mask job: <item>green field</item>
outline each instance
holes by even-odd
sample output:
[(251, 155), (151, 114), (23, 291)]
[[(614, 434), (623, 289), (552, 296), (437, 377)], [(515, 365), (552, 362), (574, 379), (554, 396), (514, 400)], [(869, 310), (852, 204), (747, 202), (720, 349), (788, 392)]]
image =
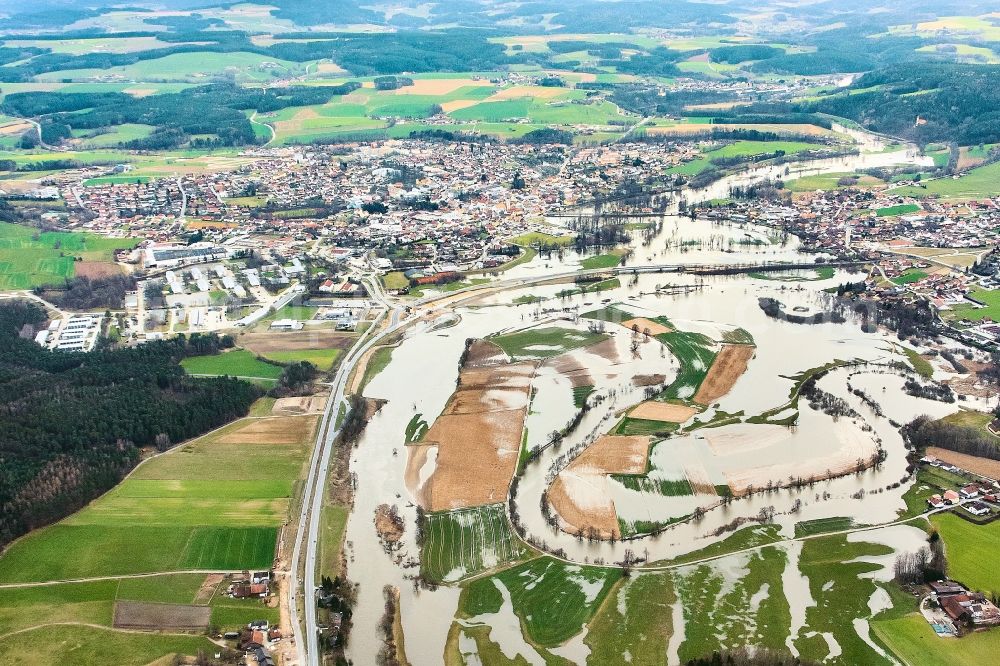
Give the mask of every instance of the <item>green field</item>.
[(86, 233), (41, 231), (30, 227), (0, 222), (0, 291), (29, 289), (42, 285), (63, 283), (66, 279), (74, 276), (74, 258), (91, 261), (111, 261), (115, 249), (135, 247), (139, 239), (113, 239)]
[(614, 589), (608, 603), (603, 604), (591, 623), (584, 641), (592, 649), (588, 663), (603, 664), (619, 664), (629, 662), (636, 664), (661, 664), (673, 631), (672, 605), (676, 600), (670, 573), (645, 573), (623, 580), (621, 585)]
[(995, 631), (975, 632), (959, 639), (939, 638), (921, 614), (913, 613), (901, 618), (872, 621), (872, 628), (876, 637), (898, 657), (905, 663), (922, 666), (949, 666), (993, 663), (1000, 648), (1000, 632)]
[(226, 375), (237, 377), (273, 380), (279, 379), (283, 367), (260, 360), (254, 353), (244, 350), (237, 349), (231, 351), (210, 355), (190, 357), (181, 360), (181, 366), (191, 375), (220, 376)]
[(1000, 162), (996, 162), (969, 170), (957, 178), (940, 178), (924, 181), (918, 186), (911, 186), (895, 189), (892, 193), (906, 196), (928, 196), (935, 195), (945, 198), (970, 199), (978, 199), (1000, 194)]
[(393, 271), (382, 276), (383, 283), (386, 289), (393, 290), (399, 290), (409, 288), (409, 281), (401, 271)]
[(113, 175), (115, 176), (103, 176), (86, 179), (82, 184), (86, 187), (106, 185), (127, 184), (139, 184), (149, 182), (152, 178), (145, 176)]
[(0, 638), (0, 659), (9, 664), (115, 664), (119, 666), (143, 666), (173, 653), (195, 656), (199, 650), (212, 655), (219, 647), (207, 638), (202, 636), (119, 632), (108, 629), (78, 626), (55, 626), (33, 629), (12, 637)]
[(612, 252), (588, 257), (584, 258), (581, 262), (581, 267), (586, 270), (612, 268), (618, 266), (621, 260), (621, 253)]
[(829, 648), (821, 633), (829, 632), (843, 650), (837, 661), (847, 664), (889, 664), (887, 660), (879, 655), (859, 637), (853, 626), (853, 619), (868, 617), (870, 613), (868, 601), (876, 587), (875, 583), (862, 574), (879, 570), (881, 565), (858, 560), (864, 557), (889, 555), (894, 551), (884, 546), (865, 542), (850, 543), (844, 534), (807, 540), (803, 542), (799, 565), (802, 574), (808, 578), (810, 592), (817, 605), (808, 608), (806, 612), (806, 624), (795, 643), (803, 659), (822, 661), (829, 655)]
[(513, 359), (538, 358), (549, 358), (579, 348), (589, 346), (609, 338), (602, 334), (555, 327), (544, 327), (496, 336), (490, 336), (489, 340), (498, 346)]
[(968, 295), (986, 304), (986, 307), (978, 307), (970, 303), (964, 303), (953, 306), (951, 311), (946, 316), (953, 319), (965, 319), (978, 322), (988, 317), (995, 321), (1000, 321), (1000, 290), (986, 290), (976, 287)]
[(305, 361), (311, 363), (321, 370), (326, 371), (330, 370), (342, 352), (340, 349), (307, 349), (305, 350), (293, 350), (273, 351), (265, 352), (261, 354), (264, 358), (285, 364), (294, 363)]
[(909, 269), (900, 275), (891, 279), (892, 282), (899, 285), (911, 284), (919, 281), (927, 277), (927, 273), (918, 269)]
[(32, 533), (12, 544), (0, 559), (0, 581), (9, 582), (54, 580), (200, 569), (221, 571), (270, 566), (273, 557), (278, 529), (285, 520), (311, 439), (315, 417), (291, 417), (241, 420), (147, 462), (114, 489), (62, 521)]
[(423, 528), (424, 539), (421, 550), (421, 573), (429, 580), (436, 582), (453, 582), (488, 569), (520, 559), (525, 552), (519, 541), (513, 534), (507, 521), (504, 504), (497, 504), (451, 512), (432, 513), (426, 515)]
[[(740, 578), (727, 585), (726, 564), (712, 562), (679, 569), (675, 571), (674, 581), (676, 592), (682, 606), (685, 620), (685, 636), (679, 650), (681, 662), (708, 655), (726, 645), (754, 645), (783, 650), (785, 640), (789, 633), (791, 618), (782, 585), (782, 573), (786, 559), (784, 551), (776, 548), (767, 548), (750, 554), (742, 568)], [(757, 608), (751, 599), (763, 590), (766, 594)]]
[(548, 246), (558, 246), (565, 247), (573, 244), (574, 240), (574, 236), (568, 235), (555, 235), (539, 232), (530, 232), (510, 239), (510, 242), (522, 246), (535, 246), (539, 245)]
[(831, 517), (799, 522), (795, 524), (795, 537), (810, 536), (823, 533), (843, 531), (849, 529), (853, 526), (853, 519), (845, 517)]
[(921, 210), (920, 206), (916, 204), (899, 204), (893, 206), (885, 207), (876, 209), (876, 215), (880, 217), (896, 216), (908, 214), (917, 212)]
[(459, 608), (460, 616), (469, 617), (500, 611), (503, 596), (497, 586), (502, 584), (509, 592), (515, 614), (521, 619), (527, 638), (541, 646), (555, 647), (577, 634), (592, 616), (621, 574), (618, 570), (568, 565), (548, 557), (541, 557), (507, 570), (494, 576), (476, 579), (463, 590)]
[(747, 157), (773, 153), (781, 151), (788, 155), (823, 148), (821, 145), (794, 141), (737, 141), (735, 142), (707, 152), (706, 155), (710, 158)]
[(74, 131), (74, 136), (84, 148), (100, 148), (113, 147), (119, 144), (148, 137), (156, 127), (151, 125), (127, 123), (108, 127), (107, 131), (79, 130)]
[(698, 390), (715, 358), (711, 340), (702, 334), (675, 330), (655, 336), (669, 348), (672, 355), (677, 359), (680, 366), (676, 378), (664, 390), (662, 397), (669, 399), (691, 400)]
[(863, 188), (880, 184), (884, 181), (868, 175), (861, 176), (849, 173), (832, 173), (803, 176), (785, 182), (785, 186), (792, 192), (812, 192), (818, 190), (830, 191), (852, 186), (840, 183), (845, 178), (857, 179), (855, 186)]
[(949, 576), (972, 589), (984, 592), (988, 596), (1000, 592), (1000, 573), (996, 568), (982, 565), (991, 558), (1000, 539), (1000, 523), (994, 522), (987, 525), (977, 525), (967, 521), (951, 513), (940, 513), (931, 517), (931, 522), (938, 530), (946, 546)]

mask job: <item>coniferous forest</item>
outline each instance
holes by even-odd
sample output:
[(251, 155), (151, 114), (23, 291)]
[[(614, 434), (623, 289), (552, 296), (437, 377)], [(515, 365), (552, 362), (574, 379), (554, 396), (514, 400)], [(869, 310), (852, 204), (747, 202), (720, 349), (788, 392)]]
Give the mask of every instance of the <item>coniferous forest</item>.
[(34, 303), (16, 301), (0, 306), (0, 546), (28, 531), (64, 517), (115, 485), (140, 459), (140, 447), (166, 448), (244, 415), (261, 392), (253, 384), (230, 378), (194, 378), (186, 376), (178, 363), (183, 356), (216, 351), (233, 341), (213, 335), (183, 337), (150, 343), (133, 348), (84, 353), (47, 351), (19, 333), (44, 324), (46, 316)]

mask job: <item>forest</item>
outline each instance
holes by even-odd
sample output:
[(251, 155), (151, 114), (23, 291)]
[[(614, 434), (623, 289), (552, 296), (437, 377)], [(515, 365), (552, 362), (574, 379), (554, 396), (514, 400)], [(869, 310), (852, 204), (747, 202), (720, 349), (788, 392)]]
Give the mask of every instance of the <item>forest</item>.
[(135, 98), (125, 93), (70, 93), (36, 92), (13, 93), (5, 96), (0, 112), (9, 115), (39, 118), (45, 143), (57, 143), (71, 135), (71, 130), (96, 129), (129, 123), (155, 125), (158, 129), (149, 137), (126, 142), (123, 146), (134, 149), (163, 149), (179, 145), (193, 134), (217, 135), (219, 145), (249, 145), (257, 141), (251, 124), (243, 111), (250, 110), (269, 112), (292, 106), (300, 106), (325, 103), (335, 96), (347, 94), (359, 86), (356, 81), (336, 86), (304, 86), (265, 89), (243, 88), (233, 83), (218, 83), (186, 89), (178, 92)]
[(234, 344), (232, 338), (193, 334), (166, 341), (154, 341), (138, 347), (82, 353), (47, 351), (27, 337), (44, 324), (47, 316), (36, 303), (11, 300), (0, 307), (0, 508), (0, 546), (28, 531), (60, 519), (112, 487), (138, 462), (140, 447), (164, 449), (245, 415), (261, 391), (252, 384), (232, 378), (193, 378), (185, 375), (178, 363), (184, 356), (209, 353)]
[(797, 110), (808, 113), (819, 112), (849, 118), (875, 131), (905, 138), (923, 144), (930, 142), (956, 142), (961, 145), (975, 145), (1000, 141), (1000, 66), (947, 63), (907, 63), (884, 67), (861, 76), (853, 85), (852, 89), (867, 91), (848, 95), (840, 95), (802, 105)]
[(902, 432), (907, 441), (918, 450), (922, 450), (929, 446), (934, 446), (956, 452), (1000, 461), (1000, 447), (998, 447), (996, 438), (978, 429), (956, 425), (942, 420), (934, 420), (926, 416), (921, 416), (904, 426)]

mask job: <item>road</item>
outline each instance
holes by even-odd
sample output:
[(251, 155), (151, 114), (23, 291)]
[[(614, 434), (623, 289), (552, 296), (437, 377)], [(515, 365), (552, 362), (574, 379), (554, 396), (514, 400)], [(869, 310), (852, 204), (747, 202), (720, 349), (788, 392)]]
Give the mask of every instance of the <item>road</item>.
[[(365, 283), (374, 299), (382, 303), (385, 308), (366, 333), (367, 340), (354, 346), (339, 367), (335, 375), (311, 459), (309, 475), (306, 482), (293, 552), (290, 580), (287, 592), (293, 631), (301, 626), (295, 596), (301, 592), (305, 616), (304, 637), (296, 642), (297, 664), (320, 665), (318, 638), (317, 610), (315, 601), (318, 540), (330, 462), (340, 430), (336, 423), (337, 414), (346, 397), (348, 379), (358, 361), (367, 351), (393, 333), (416, 319), (416, 314), (401, 320), (402, 307), (388, 303), (376, 280), (364, 277)], [(390, 319), (389, 325), (379, 332), (379, 328), (388, 315)], [(300, 561), (303, 565), (301, 582), (299, 566)]]

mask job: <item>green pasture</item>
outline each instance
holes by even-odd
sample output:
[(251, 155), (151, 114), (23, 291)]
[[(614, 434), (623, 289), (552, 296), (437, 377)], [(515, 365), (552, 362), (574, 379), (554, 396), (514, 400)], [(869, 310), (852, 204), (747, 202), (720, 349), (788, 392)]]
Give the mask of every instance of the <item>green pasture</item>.
[(963, 583), (971, 589), (984, 592), (987, 596), (1000, 592), (1000, 572), (995, 567), (983, 566), (983, 561), (989, 561), (1000, 539), (1000, 523), (994, 522), (984, 525), (976, 525), (950, 512), (935, 514), (930, 520), (943, 539), (946, 547), (949, 577)]
[(281, 363), (295, 363), (305, 361), (311, 363), (321, 370), (324, 371), (330, 370), (342, 352), (340, 349), (307, 349), (305, 350), (294, 350), (272, 351), (262, 353), (261, 355), (266, 358)]
[(920, 185), (903, 187), (892, 190), (894, 194), (905, 196), (936, 196), (947, 199), (980, 199), (1000, 194), (1000, 162), (994, 162), (965, 172), (957, 178), (947, 177), (921, 181)]
[(916, 204), (899, 204), (891, 206), (876, 209), (876, 215), (880, 217), (898, 216), (912, 213), (920, 211), (921, 207)]
[(284, 417), (278, 430), (266, 428), (277, 422), (272, 419), (242, 419), (144, 463), (119, 485), (78, 512), (53, 525), (37, 530), (11, 544), (0, 558), (0, 582), (62, 580), (98, 576), (120, 576), (143, 573), (200, 570), (237, 570), (270, 567), (280, 526), (285, 522), (313, 433), (314, 417)]
[(281, 366), (262, 361), (252, 352), (238, 349), (211, 355), (189, 357), (182, 360), (181, 365), (189, 374), (203, 376), (227, 376), (275, 380), (281, 376), (282, 372)]
[(422, 527), (424, 539), (421, 551), (421, 572), (427, 579), (437, 582), (451, 582), (519, 559), (526, 553), (520, 542), (513, 534), (508, 524), (504, 505), (497, 504), (451, 512), (444, 512), (427, 514)]
[(672, 355), (677, 359), (680, 366), (676, 377), (664, 390), (662, 398), (691, 400), (697, 392), (715, 357), (714, 344), (707, 336), (697, 333), (675, 330), (654, 336), (668, 347)]
[[(651, 664), (662, 663), (673, 629), (672, 605), (676, 599), (671, 573), (642, 573), (623, 580), (622, 584), (613, 589), (608, 603), (602, 605), (590, 624), (584, 641), (591, 650), (588, 663), (617, 664), (629, 662), (636, 664)], [(629, 627), (626, 632), (621, 627)]]
[(976, 287), (968, 295), (985, 304), (985, 307), (980, 307), (970, 303), (963, 303), (953, 306), (950, 312), (946, 313), (946, 317), (952, 319), (965, 319), (978, 322), (988, 317), (995, 321), (1000, 321), (1000, 290), (987, 290)]
[(107, 131), (81, 130), (74, 130), (73, 135), (85, 148), (100, 148), (113, 147), (119, 144), (148, 137), (156, 127), (151, 125), (139, 124), (122, 124), (108, 127)]
[(991, 663), (1000, 649), (1000, 632), (994, 631), (974, 632), (957, 639), (942, 638), (937, 635), (923, 616), (918, 613), (912, 613), (900, 618), (873, 621), (871, 626), (875, 637), (905, 663), (923, 666), (954, 666), (958, 664), (980, 664)]
[(500, 347), (512, 358), (546, 358), (558, 355), (577, 348), (589, 346), (609, 338), (604, 334), (573, 330), (556, 327), (544, 327), (496, 336), (490, 336), (489, 340)]
[(547, 557), (540, 557), (495, 575), (477, 579), (467, 585), (460, 600), (459, 614), (466, 617), (499, 611), (502, 599), (497, 583), (509, 590), (514, 611), (520, 619), (527, 636), (533, 642), (546, 647), (555, 647), (580, 632), (584, 624), (589, 621), (621, 574), (619, 570), (570, 565)]
[(134, 247), (138, 243), (138, 239), (113, 239), (86, 233), (41, 231), (35, 228), (0, 222), (0, 290), (30, 289), (36, 286), (61, 283), (74, 275), (74, 258), (92, 261), (112, 261), (114, 249)]
[(62, 625), (32, 629), (13, 637), (0, 637), (0, 660), (10, 664), (114, 664), (118, 666), (144, 666), (160, 659), (165, 655), (179, 654), (195, 657), (199, 651), (212, 655), (219, 647), (204, 636), (172, 634), (129, 633), (91, 627)]

